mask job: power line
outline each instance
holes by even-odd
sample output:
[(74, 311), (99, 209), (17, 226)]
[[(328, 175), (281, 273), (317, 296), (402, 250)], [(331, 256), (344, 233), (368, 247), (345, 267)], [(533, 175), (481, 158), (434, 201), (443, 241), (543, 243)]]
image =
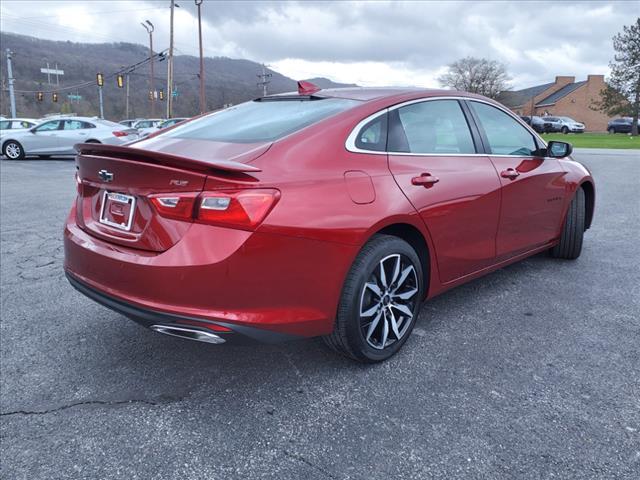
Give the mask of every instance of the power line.
[[(111, 14), (115, 14), (129, 12), (136, 12), (156, 10), (159, 9), (156, 7), (152, 7), (148, 8), (140, 9), (116, 10), (108, 10), (92, 12), (87, 12), (93, 15), (101, 14), (102, 15)], [(16, 20), (24, 20), (44, 18), (50, 18), (52, 15), (43, 15), (23, 17), (19, 17), (9, 14), (3, 12), (2, 15), (10, 15)]]
[[(95, 85), (95, 79), (77, 84), (58, 88), (49, 90), (15, 90), (16, 93), (39, 93), (37, 92), (48, 93), (59, 92), (82, 88), (89, 86)], [(135, 69), (144, 65), (150, 62), (150, 58), (146, 58), (139, 62), (122, 68), (115, 72), (104, 75), (104, 79), (110, 79), (115, 77), (119, 74), (128, 73), (132, 73)], [(164, 58), (165, 51), (154, 54), (153, 58)]]

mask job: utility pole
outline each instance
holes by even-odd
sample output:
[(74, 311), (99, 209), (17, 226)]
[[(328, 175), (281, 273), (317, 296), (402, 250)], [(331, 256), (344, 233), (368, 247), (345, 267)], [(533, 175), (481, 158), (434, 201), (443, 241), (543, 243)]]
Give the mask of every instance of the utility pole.
[(262, 67), (262, 74), (258, 74), (257, 76), (261, 81), (257, 83), (258, 86), (262, 86), (263, 90), (263, 96), (267, 96), (267, 86), (270, 82), (270, 81), (266, 79), (272, 77), (272, 73), (266, 73), (266, 66), (263, 62)]
[(129, 85), (129, 71), (127, 71), (126, 74), (125, 78), (126, 84), (126, 90), (125, 111), (125, 118), (128, 119), (129, 117), (129, 92), (130, 94)]
[(10, 100), (11, 110), (11, 115), (13, 119), (17, 117), (16, 111), (16, 107), (14, 87), (14, 81), (11, 61), (13, 52), (8, 48), (6, 50), (7, 60), (7, 64), (8, 84)]
[(103, 96), (103, 91), (102, 93), (103, 87), (101, 86), (98, 87), (99, 93), (99, 98), (100, 114), (100, 118), (104, 119), (104, 115)]
[(171, 0), (170, 5), (170, 36), (169, 55), (167, 67), (167, 106), (166, 115), (167, 119), (172, 117), (173, 97), (173, 55), (174, 33), (174, 18), (175, 0)]
[(200, 69), (199, 77), (200, 83), (200, 90), (199, 95), (200, 99), (200, 112), (201, 114), (205, 113), (206, 109), (205, 87), (204, 68), (203, 45), (202, 35), (201, 16), (201, 7), (203, 0), (195, 0), (198, 12), (198, 21), (199, 43)]
[(146, 20), (146, 23), (140, 23), (147, 31), (149, 35), (149, 42), (150, 46), (149, 48), (150, 70), (150, 80), (149, 84), (150, 90), (150, 94), (149, 96), (150, 100), (151, 118), (155, 117), (155, 97), (154, 74), (153, 51), (153, 45), (152, 34), (154, 30), (153, 24), (148, 20)]

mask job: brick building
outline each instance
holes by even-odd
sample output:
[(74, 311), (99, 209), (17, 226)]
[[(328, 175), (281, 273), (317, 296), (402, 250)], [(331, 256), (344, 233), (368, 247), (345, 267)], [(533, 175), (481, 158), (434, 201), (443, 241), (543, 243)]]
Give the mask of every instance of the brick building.
[(506, 91), (501, 94), (498, 100), (519, 115), (533, 115), (542, 116), (546, 115), (567, 116), (585, 124), (586, 131), (605, 132), (610, 117), (603, 112), (591, 109), (594, 102), (600, 99), (600, 93), (606, 86), (603, 75), (588, 75), (587, 80), (576, 82), (574, 76), (557, 76), (554, 82), (536, 86), (517, 91)]

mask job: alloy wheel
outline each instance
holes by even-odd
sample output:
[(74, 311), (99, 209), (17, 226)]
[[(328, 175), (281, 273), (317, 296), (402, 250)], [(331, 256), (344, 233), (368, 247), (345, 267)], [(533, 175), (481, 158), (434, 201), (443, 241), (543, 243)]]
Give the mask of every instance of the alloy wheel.
[(12, 142), (12, 143), (7, 144), (5, 148), (5, 154), (8, 158), (12, 159), (16, 159), (20, 157), (21, 153), (21, 147), (17, 144)]
[(415, 268), (409, 258), (400, 254), (392, 254), (382, 259), (372, 273), (363, 287), (361, 295), (360, 308), (360, 325), (363, 336), (368, 345), (376, 349), (381, 350), (388, 347), (402, 338), (410, 328), (413, 319), (419, 288), (418, 279)]

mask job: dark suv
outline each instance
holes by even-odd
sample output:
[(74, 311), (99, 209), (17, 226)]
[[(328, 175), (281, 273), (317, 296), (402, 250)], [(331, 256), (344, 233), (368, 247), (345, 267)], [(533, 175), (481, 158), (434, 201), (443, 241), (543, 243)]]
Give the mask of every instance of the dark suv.
[(621, 133), (630, 133), (632, 128), (632, 117), (624, 117), (620, 118), (614, 119), (608, 122), (607, 130), (610, 134)]
[(532, 127), (537, 133), (546, 133), (549, 131), (549, 127), (541, 117), (537, 116), (521, 116), (522, 120)]

